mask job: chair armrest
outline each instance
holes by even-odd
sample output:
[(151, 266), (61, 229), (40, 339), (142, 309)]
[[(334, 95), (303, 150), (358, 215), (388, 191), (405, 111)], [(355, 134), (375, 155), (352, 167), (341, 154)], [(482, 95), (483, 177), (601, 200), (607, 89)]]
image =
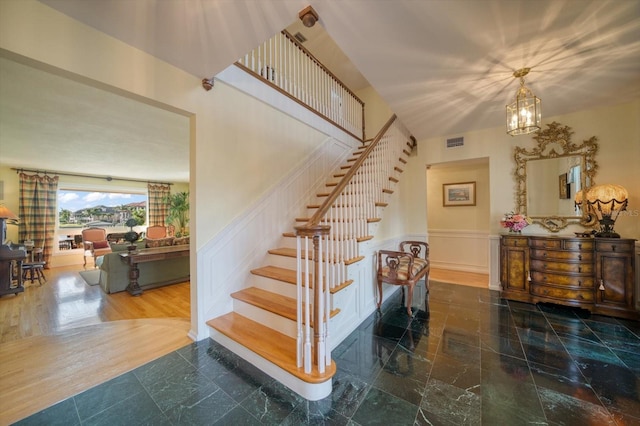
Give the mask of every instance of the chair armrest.
[(428, 243), (421, 241), (402, 241), (399, 246), (400, 251), (410, 253), (415, 257), (421, 257), (425, 260), (428, 260), (429, 256), (429, 247)]

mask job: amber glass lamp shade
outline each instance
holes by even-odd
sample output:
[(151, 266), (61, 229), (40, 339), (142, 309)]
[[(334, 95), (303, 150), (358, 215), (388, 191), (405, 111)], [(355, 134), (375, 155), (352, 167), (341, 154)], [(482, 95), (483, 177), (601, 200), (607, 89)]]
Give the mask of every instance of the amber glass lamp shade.
[(18, 216), (16, 215), (10, 210), (6, 207), (0, 204), (0, 245), (3, 245), (6, 237), (6, 220), (19, 220)]
[(611, 184), (595, 185), (589, 189), (586, 194), (586, 198), (591, 210), (597, 217), (600, 227), (600, 231), (595, 234), (596, 237), (618, 238), (621, 236), (614, 232), (614, 224), (620, 212), (626, 209), (628, 201), (628, 193), (626, 189), (619, 185)]

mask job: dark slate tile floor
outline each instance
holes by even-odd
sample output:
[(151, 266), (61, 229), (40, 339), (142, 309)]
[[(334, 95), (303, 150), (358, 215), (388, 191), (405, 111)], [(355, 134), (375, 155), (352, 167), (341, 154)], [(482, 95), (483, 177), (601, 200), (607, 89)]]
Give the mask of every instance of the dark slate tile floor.
[(82, 425), (374, 425), (640, 425), (640, 322), (590, 315), (586, 312), (553, 305), (532, 305), (502, 300), (497, 291), (431, 282), (431, 292), (426, 296), (423, 283), (416, 289), (413, 319), (406, 316), (399, 291), (332, 352), (339, 369), (333, 380), (333, 393), (323, 400), (310, 403), (211, 340), (197, 342), (22, 420), (19, 424)]

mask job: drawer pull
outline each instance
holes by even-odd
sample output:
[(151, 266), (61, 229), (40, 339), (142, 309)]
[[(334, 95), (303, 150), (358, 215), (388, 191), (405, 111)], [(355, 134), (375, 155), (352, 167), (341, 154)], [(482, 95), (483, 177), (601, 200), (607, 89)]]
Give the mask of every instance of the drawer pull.
[(578, 245), (578, 249), (581, 250), (582, 249), (582, 245), (580, 242)]
[(548, 267), (546, 263), (543, 265), (543, 269), (547, 269), (547, 267)]
[(578, 272), (582, 272), (582, 270), (581, 266), (578, 266)]
[(548, 295), (549, 294), (549, 290), (545, 290), (547, 289), (543, 290), (543, 294)]
[(582, 255), (580, 255), (582, 254), (578, 255), (578, 260), (582, 260)]
[(579, 279), (578, 284), (580, 287), (582, 283)]
[(616, 245), (612, 245), (611, 247), (612, 251), (615, 251), (616, 249)]
[(543, 257), (547, 257), (547, 253), (545, 253), (547, 252), (543, 253)]
[(604, 291), (605, 289), (603, 280), (601, 278), (600, 283), (599, 290)]

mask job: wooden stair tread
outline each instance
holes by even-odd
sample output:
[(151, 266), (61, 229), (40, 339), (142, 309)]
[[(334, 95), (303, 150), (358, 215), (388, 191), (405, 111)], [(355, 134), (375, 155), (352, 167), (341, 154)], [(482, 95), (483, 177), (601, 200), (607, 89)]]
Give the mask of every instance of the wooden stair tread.
[(388, 205), (388, 203), (384, 202), (376, 202), (375, 205), (377, 207), (387, 207)]
[[(368, 236), (364, 236), (356, 238), (357, 243), (358, 242), (362, 242), (367, 241), (373, 239), (373, 236), (371, 235), (366, 235)], [(294, 238), (296, 237), (295, 232), (285, 232), (287, 233), (283, 233), (283, 237), (290, 238)], [(340, 238), (337, 239), (340, 240)]]
[(303, 381), (310, 383), (322, 383), (330, 379), (336, 372), (335, 361), (325, 368), (325, 373), (320, 374), (315, 366), (310, 374), (304, 373), (304, 368), (298, 368), (296, 364), (296, 340), (254, 321), (233, 312), (220, 317), (207, 321), (208, 325), (226, 336), (242, 345)]
[(251, 270), (252, 274), (265, 277), (292, 284), (296, 285), (297, 281), (297, 271), (285, 268), (270, 265)]
[(231, 297), (244, 302), (261, 308), (269, 312), (276, 314), (294, 321), (296, 321), (297, 317), (296, 300), (283, 295), (271, 292), (254, 287), (250, 287), (231, 294)]
[[(297, 257), (297, 250), (294, 248), (275, 248), (277, 249), (272, 249), (268, 250), (269, 255), (270, 254), (284, 256), (289, 257), (293, 257), (293, 258)], [(306, 260), (306, 252), (302, 251), (302, 258)], [(312, 258), (311, 256), (310, 259)]]
[[(286, 284), (297, 285), (297, 272), (294, 270), (272, 266), (267, 266), (258, 268), (251, 271), (252, 274), (278, 280)], [(330, 294), (334, 294), (347, 287), (353, 283), (353, 280), (347, 280), (330, 290)], [(304, 282), (302, 287), (305, 287)], [(313, 288), (313, 284), (312, 286), (309, 288)]]
[[(288, 319), (293, 321), (297, 321), (297, 312), (296, 299), (255, 287), (250, 287), (231, 294), (232, 298), (260, 308), (264, 310)], [(334, 309), (330, 311), (330, 318), (332, 318), (340, 312), (340, 309)], [(345, 287), (350, 284), (344, 283), (340, 285)], [(310, 326), (313, 327), (313, 322)]]
[[(278, 255), (295, 258), (297, 250), (294, 248), (279, 248), (275, 249), (270, 249), (268, 252), (271, 254)], [(349, 265), (350, 264), (355, 263), (365, 258), (362, 256), (356, 256), (356, 257), (344, 261), (345, 265)], [(305, 253), (303, 253), (303, 259), (304, 257)]]

